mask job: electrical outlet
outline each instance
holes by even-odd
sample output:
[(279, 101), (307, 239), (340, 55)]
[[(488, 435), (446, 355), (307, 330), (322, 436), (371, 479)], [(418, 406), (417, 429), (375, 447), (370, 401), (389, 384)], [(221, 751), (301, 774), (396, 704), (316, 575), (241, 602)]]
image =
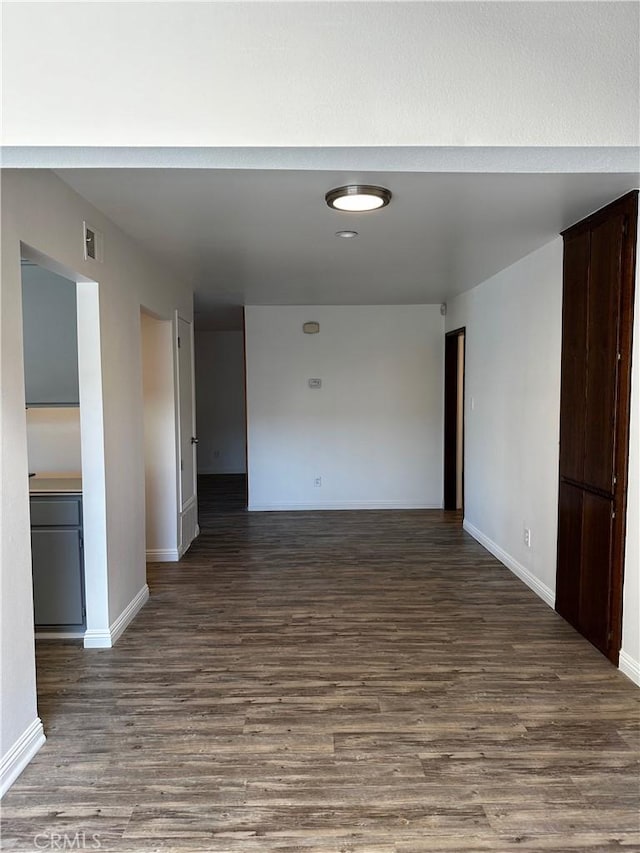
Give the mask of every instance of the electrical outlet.
[(213, 455), (214, 458), (217, 459), (220, 457), (220, 451), (218, 450), (214, 450)]
[(320, 477), (315, 477), (314, 480), (314, 487), (321, 487), (322, 485), (322, 478)]
[(531, 548), (531, 531), (530, 529), (525, 527), (523, 533), (523, 539), (524, 543), (527, 548)]

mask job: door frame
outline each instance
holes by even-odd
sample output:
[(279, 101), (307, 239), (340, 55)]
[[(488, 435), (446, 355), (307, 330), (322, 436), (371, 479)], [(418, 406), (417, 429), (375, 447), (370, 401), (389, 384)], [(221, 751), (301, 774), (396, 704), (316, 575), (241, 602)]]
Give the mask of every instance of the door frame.
[[(448, 510), (457, 510), (457, 485), (458, 403), (462, 405), (463, 410), (462, 429), (462, 455), (464, 460), (465, 429), (464, 424), (464, 407), (466, 376), (466, 327), (462, 326), (445, 334), (444, 403), (444, 437), (443, 472), (444, 476), (443, 491), (443, 509)], [(462, 401), (458, 401), (459, 337), (463, 337), (463, 376)], [(462, 510), (464, 514), (464, 463), (462, 469)]]
[[(179, 448), (179, 431), (177, 375), (173, 339), (173, 319), (171, 315), (165, 316), (147, 308), (144, 304), (140, 305), (141, 396), (143, 411), (145, 467), (145, 545), (147, 562), (175, 561), (179, 559), (180, 514), (180, 475), (178, 454)], [(158, 429), (158, 417), (157, 406), (149, 407), (148, 387), (145, 378), (145, 353), (150, 327), (144, 325), (149, 321), (154, 324), (156, 336), (160, 330), (162, 363), (154, 365), (155, 374), (161, 371), (162, 384), (173, 413), (171, 423), (162, 424), (162, 428)], [(155, 477), (149, 478), (148, 464), (148, 423), (153, 422), (155, 441), (161, 433), (166, 454), (165, 461), (170, 459), (172, 472), (157, 482)], [(171, 529), (171, 535), (161, 541), (150, 537), (150, 527), (156, 530), (164, 528)], [(155, 524), (150, 525), (149, 496), (150, 479), (153, 481), (155, 510), (151, 518), (155, 518)], [(171, 495), (171, 513), (167, 505), (158, 505), (159, 495)], [(154, 390), (157, 395), (157, 384)]]

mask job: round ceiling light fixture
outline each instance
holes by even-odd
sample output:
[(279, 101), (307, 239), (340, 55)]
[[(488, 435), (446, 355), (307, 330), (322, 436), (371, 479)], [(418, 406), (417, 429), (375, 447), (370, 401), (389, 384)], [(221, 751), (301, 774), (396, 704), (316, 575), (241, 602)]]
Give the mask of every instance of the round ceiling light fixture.
[(335, 232), (335, 236), (345, 239), (352, 239), (358, 237), (358, 232), (351, 230), (343, 230)]
[(327, 205), (333, 209), (346, 212), (363, 212), (376, 210), (388, 205), (392, 196), (390, 190), (382, 187), (370, 185), (348, 185), (330, 190), (325, 197)]

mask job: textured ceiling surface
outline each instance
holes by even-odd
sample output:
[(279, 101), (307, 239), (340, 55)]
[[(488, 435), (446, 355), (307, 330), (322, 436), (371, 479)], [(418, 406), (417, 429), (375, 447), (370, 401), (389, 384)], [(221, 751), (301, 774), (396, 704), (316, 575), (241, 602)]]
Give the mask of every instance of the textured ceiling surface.
[(639, 144), (639, 5), (634, 2), (380, 2), (32, 3), (4, 2), (3, 7), (3, 145), (66, 146), (610, 146)]
[[(214, 306), (253, 304), (410, 304), (442, 302), (470, 288), (554, 238), (564, 228), (638, 184), (638, 174), (595, 174), (585, 175), (385, 173), (259, 170), (77, 170), (60, 170), (57, 174), (149, 251), (194, 285), (196, 304), (202, 322)], [(340, 213), (327, 208), (323, 197), (330, 188), (351, 182), (376, 183), (390, 188), (394, 196), (388, 208), (363, 214)], [(360, 235), (352, 241), (336, 238), (335, 231), (354, 228)]]

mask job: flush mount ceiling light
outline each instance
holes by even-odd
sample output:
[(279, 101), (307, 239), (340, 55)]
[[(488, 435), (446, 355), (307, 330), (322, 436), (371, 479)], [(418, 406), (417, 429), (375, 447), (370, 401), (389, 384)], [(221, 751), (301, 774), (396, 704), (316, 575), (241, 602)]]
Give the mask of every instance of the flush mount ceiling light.
[(348, 185), (330, 190), (325, 197), (326, 202), (329, 207), (336, 210), (350, 212), (362, 212), (375, 210), (387, 206), (391, 199), (391, 192), (387, 189), (382, 187), (369, 185)]
[(354, 238), (358, 236), (358, 232), (350, 230), (343, 230), (335, 232), (335, 236), (346, 239), (350, 239)]

